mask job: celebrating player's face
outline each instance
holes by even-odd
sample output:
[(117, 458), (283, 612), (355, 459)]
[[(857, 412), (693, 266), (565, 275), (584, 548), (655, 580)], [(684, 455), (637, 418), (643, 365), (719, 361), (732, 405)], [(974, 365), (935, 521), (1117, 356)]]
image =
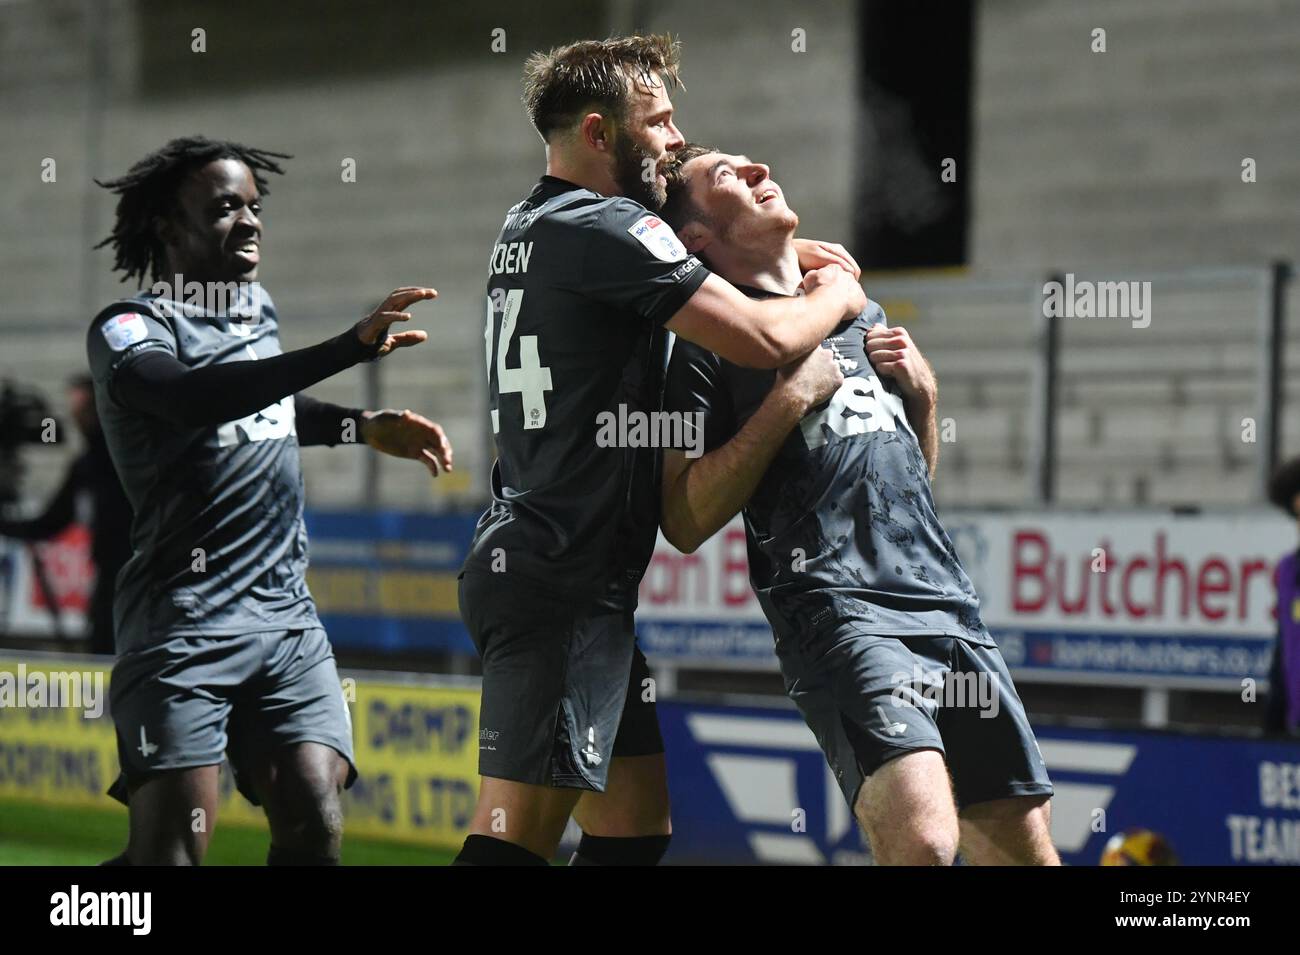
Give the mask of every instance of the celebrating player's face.
[(251, 281), (256, 279), (260, 260), (261, 204), (255, 181), (248, 167), (235, 159), (218, 159), (191, 172), (178, 187), (176, 206), (159, 231), (166, 250), (172, 272), (184, 274), (187, 281)]
[(661, 208), (666, 197), (666, 179), (663, 173), (672, 152), (684, 145), (684, 139), (673, 123), (673, 107), (662, 82), (656, 77), (644, 78), (632, 83), (627, 113), (614, 147), (615, 179), (624, 195), (654, 210)]
[(712, 153), (691, 159), (683, 171), (694, 202), (707, 215), (714, 242), (744, 243), (761, 233), (773, 232), (792, 233), (798, 224), (798, 217), (786, 204), (781, 189), (770, 177), (770, 169), (743, 156)]

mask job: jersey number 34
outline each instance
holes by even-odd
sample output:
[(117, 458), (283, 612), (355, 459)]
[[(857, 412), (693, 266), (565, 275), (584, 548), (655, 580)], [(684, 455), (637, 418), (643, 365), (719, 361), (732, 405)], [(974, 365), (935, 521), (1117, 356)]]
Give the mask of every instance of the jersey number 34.
[[(493, 372), (495, 318), (498, 311), (501, 316), (500, 332), (496, 337), (495, 361), (498, 403), (503, 395), (517, 393), (521, 395), (524, 430), (544, 428), (547, 418), (545, 393), (553, 389), (550, 368), (540, 365), (537, 335), (519, 335), (519, 366), (507, 367), (507, 354), (515, 333), (524, 293), (521, 289), (512, 290), (494, 289), (488, 298), (485, 332), (485, 355), (490, 386)], [(500, 432), (500, 409), (494, 406), (490, 411), (493, 433)]]

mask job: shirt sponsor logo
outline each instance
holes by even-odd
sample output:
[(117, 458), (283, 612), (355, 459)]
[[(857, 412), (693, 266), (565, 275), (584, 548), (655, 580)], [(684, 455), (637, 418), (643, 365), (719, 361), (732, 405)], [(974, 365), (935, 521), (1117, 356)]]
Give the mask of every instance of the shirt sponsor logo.
[(836, 435), (845, 438), (882, 431), (895, 433), (898, 420), (910, 429), (901, 398), (887, 389), (877, 376), (859, 377), (848, 377), (826, 405), (806, 416), (799, 424), (809, 449), (820, 448), (829, 442), (823, 425)]
[(656, 258), (666, 262), (677, 262), (687, 258), (687, 252), (670, 227), (657, 217), (647, 215), (628, 228), (628, 232), (648, 249)]
[(701, 264), (697, 257), (692, 256), (675, 269), (671, 277), (674, 282), (681, 282), (688, 276)]
[(271, 440), (283, 439), (296, 434), (294, 398), (289, 395), (274, 404), (243, 418), (221, 424), (218, 428), (218, 446), (222, 448)]
[(110, 318), (101, 325), (101, 331), (111, 349), (115, 351), (122, 351), (134, 344), (144, 340), (149, 333), (143, 316), (137, 313), (128, 313)]

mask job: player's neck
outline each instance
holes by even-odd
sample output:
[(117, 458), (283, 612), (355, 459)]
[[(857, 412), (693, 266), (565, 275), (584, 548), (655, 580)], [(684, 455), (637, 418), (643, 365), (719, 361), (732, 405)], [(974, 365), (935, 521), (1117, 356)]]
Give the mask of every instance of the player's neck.
[(782, 241), (774, 248), (710, 248), (707, 253), (714, 271), (732, 283), (784, 295), (794, 295), (797, 291), (802, 279), (791, 235)]
[(605, 196), (621, 196), (623, 192), (608, 169), (601, 164), (595, 164), (578, 162), (567, 156), (561, 150), (548, 148), (547, 155), (546, 175), (558, 178)]

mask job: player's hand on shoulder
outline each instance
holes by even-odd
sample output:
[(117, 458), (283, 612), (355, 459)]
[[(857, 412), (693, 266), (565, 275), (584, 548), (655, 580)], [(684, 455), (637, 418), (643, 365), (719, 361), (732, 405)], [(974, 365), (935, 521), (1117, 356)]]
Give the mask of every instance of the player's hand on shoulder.
[(857, 316), (866, 306), (867, 300), (864, 291), (852, 275), (836, 264), (829, 264), (806, 273), (800, 287), (807, 295), (824, 288), (831, 289), (842, 297), (843, 303), (842, 309), (846, 318)]
[(879, 374), (894, 377), (906, 398), (933, 402), (937, 391), (936, 383), (932, 369), (911, 338), (906, 328), (900, 326), (888, 327), (883, 324), (877, 324), (868, 329), (865, 342), (867, 356), (873, 367)]
[(413, 330), (390, 333), (390, 326), (398, 322), (407, 322), (412, 316), (405, 310), (417, 302), (436, 298), (438, 293), (433, 288), (417, 287), (403, 287), (395, 290), (366, 317), (355, 325), (356, 334), (362, 343), (377, 348), (372, 358), (379, 358), (398, 348), (419, 344), (427, 340), (427, 333), (421, 330)]
[(379, 451), (395, 456), (419, 461), (427, 467), (434, 478), (453, 469), (453, 450), (443, 428), (437, 423), (409, 410), (384, 409), (364, 412), (361, 428), (361, 436), (365, 443)]
[(778, 370), (777, 377), (777, 387), (785, 389), (800, 407), (801, 411), (805, 412), (819, 405), (833, 395), (844, 381), (842, 370), (829, 349), (819, 346), (806, 355)]
[(801, 271), (807, 272), (829, 265), (837, 265), (857, 280), (861, 275), (860, 267), (845, 247), (839, 244), (817, 240), (795, 238), (793, 242)]

